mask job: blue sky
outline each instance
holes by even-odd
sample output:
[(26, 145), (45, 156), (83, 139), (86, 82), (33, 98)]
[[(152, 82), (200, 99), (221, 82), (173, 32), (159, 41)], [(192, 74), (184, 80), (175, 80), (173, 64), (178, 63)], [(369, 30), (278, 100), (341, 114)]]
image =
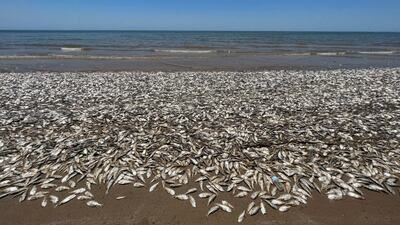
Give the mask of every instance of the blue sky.
[(101, 29), (154, 30), (252, 30), (303, 31), (395, 31), (400, 32), (400, 0), (249, 0), (144, 0), (140, 1), (130, 0), (0, 0), (0, 29)]

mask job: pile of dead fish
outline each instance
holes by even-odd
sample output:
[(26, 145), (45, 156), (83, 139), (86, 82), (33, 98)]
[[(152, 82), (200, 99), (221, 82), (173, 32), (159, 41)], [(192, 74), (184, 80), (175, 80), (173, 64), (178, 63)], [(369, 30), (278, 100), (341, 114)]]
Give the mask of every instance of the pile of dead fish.
[(210, 214), (234, 211), (234, 206), (221, 194), (248, 199), (250, 204), (242, 208), (235, 206), (239, 223), (248, 216), (268, 213), (269, 207), (283, 212), (295, 206), (306, 203), (314, 191), (326, 194), (329, 199), (337, 200), (348, 197), (363, 199), (363, 192), (368, 189), (379, 192), (395, 194), (398, 190), (400, 169), (400, 68), (377, 69), (310, 71), (146, 73), (134, 72), (104, 73), (0, 73), (0, 198), (15, 197), (20, 201), (39, 200), (42, 206), (59, 206), (73, 200), (80, 200), (92, 207), (102, 207), (91, 191), (94, 185), (102, 185), (109, 191), (116, 185), (129, 185), (133, 188), (148, 188), (150, 192), (163, 190), (178, 200), (186, 201), (196, 208), (200, 198), (207, 199)]

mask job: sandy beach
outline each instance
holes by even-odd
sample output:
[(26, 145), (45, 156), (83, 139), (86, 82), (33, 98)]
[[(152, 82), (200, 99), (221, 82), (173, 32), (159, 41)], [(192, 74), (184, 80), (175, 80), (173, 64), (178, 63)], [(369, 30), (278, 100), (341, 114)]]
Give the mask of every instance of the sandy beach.
[[(216, 214), (210, 217), (206, 216), (208, 210), (206, 200), (199, 202), (198, 208), (192, 208), (189, 203), (177, 201), (164, 192), (158, 191), (150, 194), (146, 189), (136, 190), (130, 187), (117, 187), (108, 195), (104, 197), (104, 189), (95, 190), (99, 196), (98, 200), (104, 203), (104, 207), (97, 209), (88, 208), (83, 202), (73, 202), (57, 208), (50, 207), (42, 208), (39, 201), (19, 203), (16, 199), (1, 199), (0, 204), (1, 213), (0, 218), (1, 224), (8, 225), (25, 225), (29, 224), (54, 225), (145, 225), (196, 225), (203, 224), (208, 225), (237, 224), (236, 217), (231, 214), (225, 213)], [(400, 206), (399, 195), (393, 196), (381, 193), (367, 192), (364, 200), (347, 199), (339, 201), (333, 201), (315, 192), (307, 205), (297, 207), (286, 213), (281, 213), (275, 210), (269, 209), (266, 215), (261, 215), (250, 217), (241, 224), (282, 225), (345, 225), (349, 224), (360, 225), (379, 225), (384, 224), (391, 225), (400, 223), (400, 216), (397, 211)], [(231, 198), (233, 204), (238, 206), (249, 202)], [(114, 199), (122, 194), (128, 198), (121, 200)], [(234, 213), (240, 213), (236, 209)]]
[(276, 70), (253, 72), (43, 72), (0, 74), (0, 215), (0, 224), (79, 224), (133, 224), (137, 225), (158, 224), (211, 224), (238, 224), (238, 217), (244, 212), (243, 224), (400, 224), (399, 182), (400, 164), (399, 156), (400, 124), (400, 68), (376, 68), (370, 69), (303, 70)]

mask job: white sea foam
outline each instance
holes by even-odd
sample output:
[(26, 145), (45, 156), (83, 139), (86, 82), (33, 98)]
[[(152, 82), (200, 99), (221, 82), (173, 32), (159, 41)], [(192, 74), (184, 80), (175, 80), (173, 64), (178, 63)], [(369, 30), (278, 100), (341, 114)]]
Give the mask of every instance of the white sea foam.
[(155, 52), (159, 52), (172, 53), (186, 53), (201, 54), (212, 53), (215, 51), (209, 50), (197, 50), (181, 49), (155, 49)]
[(309, 52), (305, 52), (303, 53), (287, 53), (282, 55), (291, 56), (309, 56), (313, 54)]
[(82, 48), (76, 47), (62, 47), (61, 50), (65, 52), (79, 52), (83, 50)]
[(318, 52), (320, 53), (316, 53), (316, 55), (323, 56), (337, 56), (344, 55), (347, 53), (345, 52)]
[(360, 54), (377, 55), (392, 55), (396, 53), (395, 51), (361, 51), (363, 52), (357, 52)]

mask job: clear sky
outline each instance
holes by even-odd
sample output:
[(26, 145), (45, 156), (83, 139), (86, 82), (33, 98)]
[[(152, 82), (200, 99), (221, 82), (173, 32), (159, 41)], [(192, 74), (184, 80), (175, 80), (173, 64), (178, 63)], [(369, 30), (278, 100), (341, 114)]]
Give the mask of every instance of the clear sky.
[(0, 29), (84, 29), (167, 30), (246, 30), (307, 31), (393, 31), (400, 32), (400, 0), (139, 0), (5, 0), (0, 0)]

